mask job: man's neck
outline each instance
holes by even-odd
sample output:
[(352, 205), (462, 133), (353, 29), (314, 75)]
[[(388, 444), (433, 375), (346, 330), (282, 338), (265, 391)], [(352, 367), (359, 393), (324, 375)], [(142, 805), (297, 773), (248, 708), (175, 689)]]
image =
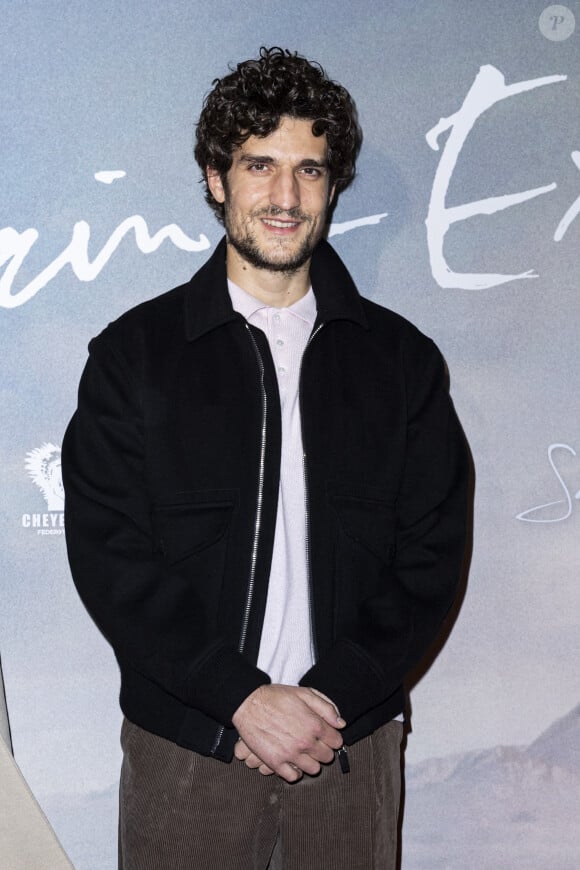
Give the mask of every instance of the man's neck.
[(269, 306), (282, 308), (290, 306), (306, 295), (310, 286), (309, 269), (310, 261), (292, 273), (271, 271), (258, 268), (244, 260), (232, 246), (228, 244), (226, 261), (227, 277), (250, 295)]

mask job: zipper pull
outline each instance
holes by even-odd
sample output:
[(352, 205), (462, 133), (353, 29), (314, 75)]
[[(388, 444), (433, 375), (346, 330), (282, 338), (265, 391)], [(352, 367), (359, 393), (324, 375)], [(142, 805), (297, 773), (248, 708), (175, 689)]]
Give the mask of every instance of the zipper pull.
[(337, 751), (337, 755), (341, 769), (342, 773), (346, 774), (350, 772), (350, 765), (346, 746), (343, 744)]

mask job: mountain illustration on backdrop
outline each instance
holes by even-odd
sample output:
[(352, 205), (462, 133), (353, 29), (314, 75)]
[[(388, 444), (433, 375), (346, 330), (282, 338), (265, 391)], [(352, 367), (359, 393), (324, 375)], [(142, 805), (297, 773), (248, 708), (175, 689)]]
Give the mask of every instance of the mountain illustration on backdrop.
[(578, 830), (580, 823), (580, 703), (571, 712), (556, 721), (527, 747), (505, 746), (424, 761), (406, 768), (406, 794), (403, 839), (403, 870), (546, 870), (579, 870)]

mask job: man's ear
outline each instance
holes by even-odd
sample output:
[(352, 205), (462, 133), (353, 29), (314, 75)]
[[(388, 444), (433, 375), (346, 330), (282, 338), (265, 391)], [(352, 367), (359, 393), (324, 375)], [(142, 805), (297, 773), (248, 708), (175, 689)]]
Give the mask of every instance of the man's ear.
[(214, 199), (219, 203), (223, 203), (225, 200), (225, 192), (223, 182), (219, 172), (215, 167), (207, 166), (206, 171), (207, 183), (210, 191)]

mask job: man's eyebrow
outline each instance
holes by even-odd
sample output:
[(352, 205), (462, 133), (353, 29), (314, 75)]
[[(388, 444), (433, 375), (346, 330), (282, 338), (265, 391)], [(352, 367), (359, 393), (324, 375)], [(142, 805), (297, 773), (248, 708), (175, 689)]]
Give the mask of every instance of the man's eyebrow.
[(317, 158), (306, 158), (301, 161), (298, 165), (302, 167), (309, 167), (328, 168), (328, 160), (321, 160)]
[[(240, 163), (258, 163), (270, 165), (274, 165), (277, 161), (271, 156), (246, 153), (239, 156), (238, 161)], [(316, 158), (304, 158), (296, 165), (299, 167), (309, 167), (328, 168), (328, 161)]]
[(255, 162), (267, 164), (272, 164), (276, 161), (270, 156), (266, 156), (251, 154), (246, 153), (239, 156), (239, 163), (245, 162), (246, 163)]

